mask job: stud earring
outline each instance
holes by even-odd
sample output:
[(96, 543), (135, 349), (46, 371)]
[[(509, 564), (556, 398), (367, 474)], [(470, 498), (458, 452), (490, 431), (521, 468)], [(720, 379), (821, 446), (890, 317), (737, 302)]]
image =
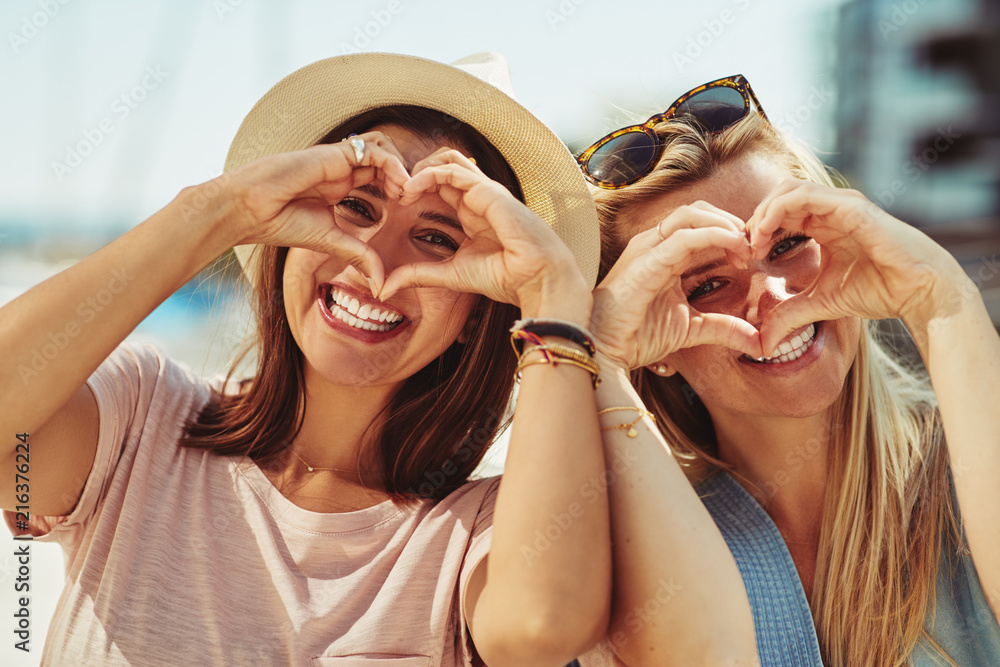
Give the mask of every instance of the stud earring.
[(655, 368), (655, 372), (661, 375), (665, 375), (667, 372), (667, 367), (663, 364), (658, 364)]

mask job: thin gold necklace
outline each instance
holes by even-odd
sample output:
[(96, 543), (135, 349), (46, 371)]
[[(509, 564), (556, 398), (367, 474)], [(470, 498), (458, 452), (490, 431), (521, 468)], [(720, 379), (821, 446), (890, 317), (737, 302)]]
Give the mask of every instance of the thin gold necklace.
[(360, 470), (350, 470), (331, 467), (316, 467), (312, 466), (308, 463), (289, 446), (289, 451), (305, 466), (308, 472), (325, 471), (334, 471), (339, 472), (360, 474)]

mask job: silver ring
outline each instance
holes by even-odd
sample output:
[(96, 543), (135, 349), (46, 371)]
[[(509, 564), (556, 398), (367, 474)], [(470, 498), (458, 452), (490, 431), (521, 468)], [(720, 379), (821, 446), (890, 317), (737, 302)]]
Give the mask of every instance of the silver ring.
[(363, 160), (365, 147), (365, 142), (361, 137), (352, 134), (346, 139), (354, 151), (356, 160), (356, 165), (360, 166)]

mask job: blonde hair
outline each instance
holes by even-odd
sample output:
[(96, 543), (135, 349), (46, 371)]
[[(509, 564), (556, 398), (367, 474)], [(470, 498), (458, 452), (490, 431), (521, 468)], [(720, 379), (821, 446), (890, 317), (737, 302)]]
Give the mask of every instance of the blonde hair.
[[(922, 636), (940, 653), (943, 664), (955, 664), (927, 633), (924, 625), (928, 610), (933, 611), (936, 577), (943, 546), (961, 544), (951, 498), (948, 459), (935, 398), (925, 373), (890, 356), (878, 337), (875, 322), (865, 322), (854, 362), (829, 417), (829, 468), (811, 606), (825, 664), (833, 665), (904, 665)], [(752, 115), (717, 135), (706, 135), (684, 123), (671, 120), (655, 128), (666, 148), (655, 170), (635, 184), (621, 189), (594, 192), (602, 224), (602, 274), (612, 265), (635, 230), (622, 223), (622, 214), (632, 207), (707, 178), (722, 165), (751, 153), (774, 156), (795, 177), (834, 186), (832, 174), (805, 148), (790, 141), (759, 116)], [(718, 458), (714, 429), (708, 411), (682, 376), (662, 377), (641, 368), (632, 375), (634, 384), (664, 432), (690, 480), (695, 483), (728, 466)]]

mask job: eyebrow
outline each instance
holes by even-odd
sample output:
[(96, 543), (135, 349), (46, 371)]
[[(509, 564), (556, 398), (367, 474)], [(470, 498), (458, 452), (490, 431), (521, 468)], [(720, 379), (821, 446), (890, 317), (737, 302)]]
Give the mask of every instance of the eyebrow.
[(371, 196), (383, 202), (387, 200), (387, 196), (385, 192), (381, 187), (374, 183), (370, 183), (365, 185), (360, 186), (358, 190)]
[(719, 259), (695, 267), (685, 272), (681, 276), (681, 280), (686, 280), (693, 276), (707, 272), (728, 264), (727, 259)]
[[(726, 259), (719, 259), (695, 267), (685, 272), (681, 275), (681, 279), (685, 280), (691, 277), (716, 269), (729, 263)], [(780, 226), (772, 232), (772, 239), (779, 237), (787, 232)]]
[(464, 234), (466, 233), (459, 221), (451, 217), (435, 211), (422, 211), (417, 215), (422, 219), (433, 222), (456, 229)]

